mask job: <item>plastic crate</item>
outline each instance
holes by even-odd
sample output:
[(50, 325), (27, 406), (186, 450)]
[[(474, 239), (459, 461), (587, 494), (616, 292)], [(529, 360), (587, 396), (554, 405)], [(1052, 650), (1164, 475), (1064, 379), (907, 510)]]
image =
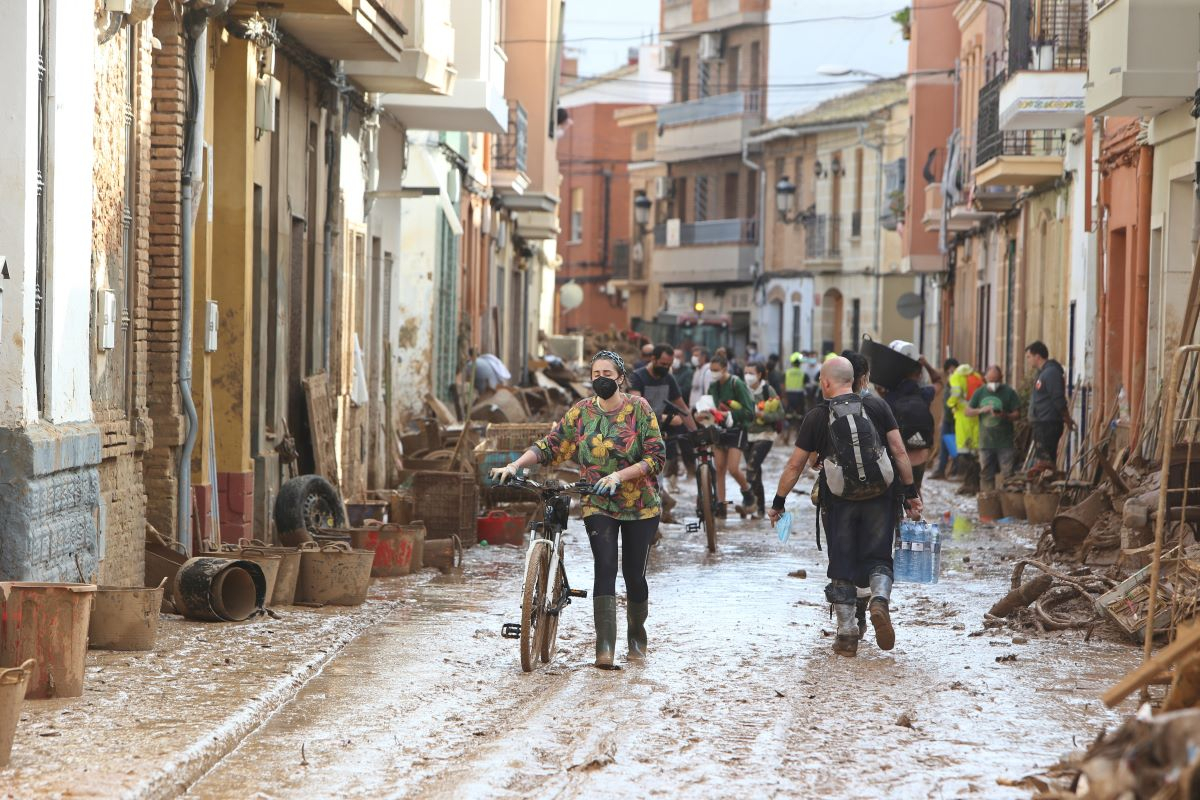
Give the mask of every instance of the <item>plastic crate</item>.
[(541, 422), (539, 423), (491, 423), (486, 427), (485, 438), (488, 451), (518, 451), (518, 456), (550, 432), (553, 426), (551, 423)]
[(476, 520), (478, 501), (478, 489), (475, 475), (470, 473), (450, 472), (420, 472), (414, 475), (412, 483), (412, 493), (414, 500), (414, 521), (423, 521), (429, 540), (458, 536), (465, 547), (476, 543)]

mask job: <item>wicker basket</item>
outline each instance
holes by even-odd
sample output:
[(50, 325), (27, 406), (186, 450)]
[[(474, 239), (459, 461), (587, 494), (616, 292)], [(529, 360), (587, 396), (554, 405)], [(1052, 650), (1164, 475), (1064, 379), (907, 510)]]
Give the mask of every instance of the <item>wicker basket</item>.
[(420, 472), (413, 477), (412, 492), (414, 500), (414, 521), (423, 521), (429, 540), (458, 536), (464, 547), (475, 544), (478, 500), (478, 489), (475, 475), (469, 473), (449, 472)]

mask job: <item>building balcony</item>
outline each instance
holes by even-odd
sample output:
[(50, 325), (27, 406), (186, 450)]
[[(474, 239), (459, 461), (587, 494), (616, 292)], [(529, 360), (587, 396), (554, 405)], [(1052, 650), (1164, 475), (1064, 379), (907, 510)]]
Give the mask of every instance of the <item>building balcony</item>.
[(1056, 72), (1022, 71), (1012, 74), (1001, 89), (999, 100), (999, 124), (1002, 131), (1013, 131), (1071, 129), (1082, 127), (1085, 119), (1085, 72)]
[(1010, 0), (1007, 79), (999, 89), (998, 108), (1000, 128), (1005, 131), (1079, 128), (1083, 125), (1088, 29), (1086, 0)]
[(934, 231), (940, 228), (943, 210), (944, 197), (942, 189), (942, 184), (939, 182), (927, 184), (924, 190), (924, 211), (921, 222), (926, 231)]
[(452, 21), (454, 29), (454, 69), (456, 74), (449, 94), (384, 94), (383, 103), (395, 117), (409, 129), (483, 132), (497, 134), (506, 131), (508, 119), (508, 105), (504, 95), (507, 56), (498, 43), (499, 30), (493, 30), (493, 8), (500, 0), (455, 0), (452, 5)]
[(494, 187), (499, 191), (517, 195), (522, 194), (529, 184), (527, 169), (528, 137), (528, 119), (526, 111), (518, 101), (513, 100), (508, 103), (508, 119), (506, 131), (492, 137), (492, 178)]
[(1008, 186), (1013, 187), (1036, 187), (1059, 179), (1063, 173), (1066, 135), (1064, 131), (1016, 132), (996, 131), (984, 139), (981, 132), (977, 157), (977, 166), (974, 173), (976, 187)]
[[(336, 61), (354, 59), (363, 62), (395, 62), (399, 60), (406, 45), (404, 41), (413, 18), (404, 0), (279, 0), (273, 7), (277, 10), (280, 27), (306, 47), (324, 58)], [(233, 6), (234, 15), (248, 16), (254, 12), (254, 6), (246, 3)]]
[(657, 225), (654, 231), (653, 280), (658, 283), (718, 283), (741, 282), (752, 280), (757, 247), (757, 221), (752, 219), (724, 219), (682, 224), (679, 220), (670, 220), (664, 225)]
[(740, 91), (662, 106), (658, 111), (658, 122), (661, 133), (656, 146), (656, 157), (661, 161), (670, 163), (736, 153), (740, 153), (744, 138), (762, 123), (761, 93), (756, 91)]
[(1086, 112), (1091, 115), (1122, 116), (1153, 116), (1177, 105), (1192, 96), (1196, 88), (1197, 55), (1200, 51), (1200, 30), (1195, 3), (1181, 0), (1095, 0), (1089, 22), (1088, 77), (1085, 101)]
[(358, 53), (346, 59), (344, 65), (346, 75), (369, 92), (416, 94), (451, 95), (456, 79), (455, 56), (455, 29), (451, 19), (450, 4), (441, 0), (355, 0), (360, 4), (364, 2), (386, 2), (400, 7), (410, 27), (403, 41), (403, 50), (399, 57), (391, 62), (364, 60)]
[(767, 18), (766, 11), (744, 10), (744, 6), (762, 6), (762, 3), (749, 3), (744, 0), (665, 0), (662, 15), (663, 38), (670, 40), (684, 38), (701, 33), (717, 31), (737, 26), (766, 23)]

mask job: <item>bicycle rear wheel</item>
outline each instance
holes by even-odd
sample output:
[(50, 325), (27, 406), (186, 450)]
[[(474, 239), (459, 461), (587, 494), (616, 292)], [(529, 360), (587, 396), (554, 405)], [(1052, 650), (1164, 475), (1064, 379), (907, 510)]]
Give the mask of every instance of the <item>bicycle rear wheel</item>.
[(524, 583), (522, 606), (520, 645), (520, 658), (523, 671), (530, 672), (536, 664), (537, 656), (536, 647), (544, 614), (549, 555), (548, 548), (544, 546), (537, 546), (532, 557), (528, 560)]
[(712, 468), (709, 464), (702, 463), (697, 465), (696, 472), (699, 491), (700, 511), (707, 538), (707, 545), (709, 552), (716, 553), (716, 527), (715, 510), (716, 496)]
[[(540, 626), (538, 647), (540, 658), (543, 663), (549, 663), (553, 658), (556, 652), (557, 640), (557, 633), (561, 612), (561, 608), (559, 614), (546, 614)], [(562, 561), (562, 553), (560, 552), (559, 566), (552, 585), (548, 598), (549, 605), (554, 606), (560, 603), (566, 585), (565, 570)]]

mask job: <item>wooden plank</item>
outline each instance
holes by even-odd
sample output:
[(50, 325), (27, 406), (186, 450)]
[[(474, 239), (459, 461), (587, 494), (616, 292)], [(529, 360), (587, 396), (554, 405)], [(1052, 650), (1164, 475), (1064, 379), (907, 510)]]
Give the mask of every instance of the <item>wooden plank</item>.
[(336, 441), (334, 433), (336, 422), (336, 416), (329, 390), (328, 373), (320, 373), (303, 379), (316, 473), (324, 477), (337, 487), (339, 483), (336, 465)]
[(458, 422), (456, 415), (450, 410), (448, 406), (431, 393), (426, 393), (425, 397), (425, 401), (434, 414), (437, 420), (441, 425), (446, 426), (452, 425)]
[(1200, 645), (1200, 623), (1192, 623), (1178, 628), (1176, 638), (1157, 654), (1145, 661), (1102, 695), (1103, 702), (1109, 707), (1114, 707), (1135, 691), (1150, 683), (1182, 657)]

